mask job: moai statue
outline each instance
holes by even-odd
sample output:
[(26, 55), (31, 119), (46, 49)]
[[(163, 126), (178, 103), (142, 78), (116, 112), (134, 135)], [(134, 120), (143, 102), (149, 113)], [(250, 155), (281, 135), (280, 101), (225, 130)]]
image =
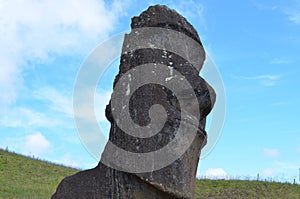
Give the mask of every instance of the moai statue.
[(139, 16), (132, 18), (131, 32), (125, 35), (120, 62), (119, 71), (114, 82), (114, 90), (112, 94), (110, 103), (106, 106), (106, 116), (111, 124), (109, 141), (105, 148), (98, 166), (93, 169), (80, 172), (63, 180), (58, 187), (52, 199), (70, 198), (133, 199), (193, 199), (197, 167), (201, 151), (207, 141), (207, 135), (205, 131), (206, 117), (212, 109), (215, 102), (215, 92), (199, 74), (205, 59), (205, 52), (197, 32), (187, 20), (175, 11), (165, 6), (157, 5), (150, 7)]

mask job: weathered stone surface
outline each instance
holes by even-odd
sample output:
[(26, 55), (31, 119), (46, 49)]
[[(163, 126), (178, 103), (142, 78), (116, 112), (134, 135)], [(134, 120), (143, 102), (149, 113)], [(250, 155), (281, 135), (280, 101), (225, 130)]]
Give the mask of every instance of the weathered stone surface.
[[(161, 149), (173, 140), (180, 125), (180, 122), (185, 121), (183, 125), (185, 129), (184, 135), (188, 136), (191, 131), (196, 131), (197, 133), (188, 149), (171, 164), (158, 170), (154, 170), (141, 173), (131, 173), (109, 167), (101, 163), (104, 161), (108, 162), (113, 159), (123, 159), (118, 154), (110, 151), (107, 146), (103, 152), (101, 160), (96, 168), (80, 172), (63, 180), (58, 187), (56, 192), (52, 197), (53, 199), (68, 198), (133, 199), (180, 199), (184, 198), (189, 199), (193, 198), (197, 167), (201, 150), (206, 143), (205, 118), (212, 108), (215, 100), (215, 94), (212, 88), (198, 75), (205, 58), (205, 54), (199, 37), (195, 29), (180, 15), (176, 11), (163, 6), (158, 5), (150, 7), (139, 16), (132, 18), (131, 26), (132, 30), (130, 34), (125, 36), (120, 64), (119, 73), (116, 77), (114, 87), (123, 75), (127, 72), (142, 64), (155, 63), (159, 63), (170, 69), (170, 77), (166, 78), (166, 81), (172, 81), (173, 70), (177, 71), (187, 79), (194, 91), (197, 101), (197, 106), (189, 101), (188, 97), (183, 89), (181, 93), (185, 98), (186, 110), (182, 110), (177, 96), (174, 96), (171, 90), (161, 85), (155, 84), (151, 84), (145, 85), (136, 90), (130, 98), (129, 109), (130, 115), (133, 121), (140, 126), (144, 126), (150, 123), (149, 111), (152, 105), (157, 104), (161, 104), (164, 108), (167, 114), (167, 119), (161, 131), (153, 136), (145, 138), (140, 138), (129, 135), (118, 127), (112, 113), (112, 103), (110, 102), (106, 108), (106, 116), (111, 123), (111, 127), (109, 140), (118, 147), (130, 152), (137, 153), (145, 153)], [(197, 46), (187, 46), (188, 49), (185, 55), (181, 56), (167, 49), (151, 48), (143, 48), (134, 50), (130, 50), (130, 46), (134, 41), (135, 30), (146, 27), (158, 27), (178, 31), (195, 40)], [(134, 77), (137, 82), (141, 81), (151, 74), (141, 72)], [(146, 164), (154, 167), (157, 163), (153, 160), (152, 162), (146, 162)], [(182, 118), (181, 111), (188, 112), (188, 117)], [(126, 106), (126, 101), (121, 99), (119, 102), (121, 106)], [(131, 87), (130, 82), (125, 82), (124, 88)], [(186, 57), (196, 61), (192, 63), (182, 57)], [(199, 121), (197, 126), (193, 125), (193, 120)], [(160, 39), (161, 35), (155, 35), (154, 39)], [(162, 39), (162, 42), (165, 42), (174, 38)], [(196, 58), (193, 55), (194, 51), (198, 53)], [(118, 97), (118, 94), (113, 94), (112, 97)], [(200, 115), (195, 114), (198, 111)], [(134, 163), (128, 162), (134, 166)]]

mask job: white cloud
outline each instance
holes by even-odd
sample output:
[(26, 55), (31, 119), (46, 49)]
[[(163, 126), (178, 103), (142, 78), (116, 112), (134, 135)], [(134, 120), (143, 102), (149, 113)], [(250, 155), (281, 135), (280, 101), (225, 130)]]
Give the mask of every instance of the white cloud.
[(9, 107), (5, 106), (12, 103), (14, 103), (17, 97), (17, 92), (16, 88), (18, 88), (22, 86), (22, 79), (19, 74), (20, 72), (18, 68), (11, 62), (12, 61), (7, 59), (7, 57), (6, 53), (2, 53), (1, 50), (1, 43), (0, 48), (0, 61), (1, 59), (0, 68), (0, 92), (2, 93), (0, 96), (0, 114), (2, 114), (9, 111), (6, 109)]
[(222, 168), (212, 168), (208, 169), (205, 173), (205, 177), (211, 179), (228, 179), (229, 176), (228, 175)]
[[(71, 118), (73, 117), (73, 104), (71, 95), (64, 92), (65, 91), (60, 91), (60, 92), (56, 89), (52, 87), (43, 87), (36, 91), (34, 95), (35, 95), (35, 98), (43, 101), (47, 102), (47, 104), (50, 109), (59, 113), (63, 113), (67, 116)], [(98, 122), (108, 121), (107, 120), (105, 116), (105, 109), (110, 99), (111, 95), (111, 91), (104, 90), (102, 89), (98, 89), (94, 96), (91, 90), (89, 95), (85, 97), (94, 97), (94, 104), (95, 102), (94, 109), (94, 113), (90, 113), (85, 110), (87, 110), (86, 106), (83, 105), (78, 112), (79, 115), (76, 115), (76, 117), (82, 118), (86, 120), (91, 121), (94, 114), (95, 113)]]
[(258, 75), (260, 76), (248, 77), (248, 79), (258, 79), (258, 80), (262, 79), (265, 80), (263, 79), (270, 80), (276, 80), (280, 78), (280, 76), (278, 75)]
[(275, 172), (274, 169), (269, 168), (262, 171), (262, 177), (266, 178), (273, 177)]
[(51, 118), (47, 117), (44, 113), (37, 112), (27, 108), (21, 107), (14, 107), (8, 114), (4, 115), (0, 118), (0, 125), (6, 127), (20, 127), (25, 128), (33, 126), (38, 127), (51, 127), (59, 125), (61, 122), (55, 118)]
[(58, 161), (59, 163), (69, 167), (78, 168), (80, 168), (81, 164), (73, 160), (72, 159), (70, 155), (71, 154), (66, 154)]
[(297, 152), (300, 153), (300, 145), (297, 149)]
[(1, 62), (0, 71), (0, 88), (1, 92), (6, 94), (0, 96), (0, 109), (2, 113), (10, 104), (16, 101), (19, 89), (22, 88), (23, 82), (22, 72), (28, 66), (29, 60), (33, 66), (35, 62), (45, 62), (54, 55), (63, 55), (83, 53), (85, 54), (100, 41), (108, 37), (109, 33), (113, 30), (120, 16), (124, 13), (123, 8), (127, 2), (115, 1), (110, 5), (105, 4), (104, 0), (79, 0), (75, 1), (69, 0), (58, 1), (46, 0), (42, 1), (34, 0), (17, 0), (13, 1), (0, 1), (0, 44), (0, 58)]
[(295, 134), (293, 133), (298, 134), (300, 131), (300, 130), (290, 129), (289, 130), (285, 130), (284, 133), (290, 133)]
[(297, 25), (299, 25), (300, 23), (300, 2), (298, 1), (296, 1), (291, 4), (282, 6), (282, 12), (286, 15), (288, 20), (293, 23)]
[(274, 10), (278, 9), (278, 6), (276, 5), (272, 5), (274, 4), (270, 5), (266, 4), (268, 2), (263, 2), (253, 1), (252, 4), (253, 2), (254, 6), (261, 10), (267, 11), (270, 10)]
[(175, 9), (176, 10), (181, 14), (186, 17), (189, 21), (195, 21), (195, 23), (199, 23), (205, 29), (207, 28), (205, 22), (204, 13), (203, 15), (204, 10), (204, 6), (201, 2), (192, 0), (187, 0), (185, 1), (179, 1), (175, 3), (171, 3), (170, 6), (170, 7)]
[(31, 155), (40, 156), (44, 153), (50, 148), (51, 144), (40, 132), (38, 132), (34, 134), (27, 135), (25, 140), (24, 149), (23, 147), (24, 152)]
[(78, 156), (74, 158), (73, 155), (75, 154), (71, 155), (70, 153), (66, 153), (59, 159), (53, 160), (51, 161), (57, 164), (62, 164), (62, 165), (74, 168), (81, 169), (90, 169), (96, 167), (98, 163), (99, 162), (93, 159), (91, 162), (81, 161), (82, 157), (78, 157)]
[(293, 163), (289, 162), (276, 161), (275, 164), (282, 170), (293, 170), (297, 171), (299, 168), (299, 164), (296, 164), (296, 162)]
[(269, 62), (272, 64), (280, 65), (283, 64), (288, 64), (292, 63), (292, 61), (287, 59), (277, 58), (275, 58)]
[(249, 80), (258, 80), (262, 85), (267, 86), (273, 86), (277, 83), (275, 82), (281, 78), (281, 75), (259, 75), (257, 76), (248, 76), (250, 77), (244, 76), (239, 76), (235, 77), (236, 79)]
[(199, 1), (197, 2), (193, 0), (188, 0), (186, 1), (182, 1), (176, 2), (176, 4), (170, 5), (173, 7), (184, 15), (184, 16), (189, 17), (198, 17), (203, 15), (204, 8), (203, 4), (199, 3)]
[[(295, 167), (295, 165), (288, 163), (284, 163), (282, 162), (279, 164), (275, 162), (275, 163), (274, 167), (265, 169), (261, 172), (260, 173), (260, 180), (269, 180), (281, 182), (288, 182), (293, 183), (293, 179), (298, 179), (298, 167)], [(289, 167), (286, 167), (287, 166)]]
[(72, 117), (73, 113), (72, 108), (72, 100), (71, 96), (67, 94), (62, 91), (59, 92), (58, 90), (52, 87), (42, 87), (35, 92), (35, 98), (45, 101), (48, 103), (49, 108), (55, 111), (66, 114), (67, 116)]
[[(50, 110), (55, 111), (50, 114), (58, 114), (63, 113), (66, 117), (70, 118), (77, 117), (83, 119), (87, 121), (94, 121), (94, 116), (96, 116), (96, 120), (103, 125), (103, 124), (108, 122), (105, 116), (105, 112), (106, 106), (109, 102), (111, 95), (111, 91), (100, 89), (98, 89), (94, 94), (92, 90), (86, 94), (85, 98), (90, 97), (94, 97), (94, 111), (90, 113), (87, 111), (90, 104), (86, 105), (82, 104), (74, 116), (73, 109), (73, 103), (71, 94), (63, 91), (64, 90), (59, 91), (52, 87), (43, 87), (34, 92), (34, 97), (39, 100), (44, 101)], [(13, 126), (17, 126), (39, 125), (39, 126), (43, 125), (47, 126), (54, 125), (59, 125), (70, 126), (70, 124), (66, 124), (62, 119), (56, 121), (55, 119), (49, 123), (43, 122), (45, 119), (44, 115), (40, 113), (35, 113), (29, 110), (25, 109), (20, 109), (25, 110), (31, 114), (19, 115), (16, 113), (21, 111), (17, 109), (14, 114), (6, 118), (2, 123), (7, 122), (6, 126), (8, 125)], [(35, 118), (39, 118), (38, 122)], [(37, 121), (35, 122), (27, 122), (29, 121)]]
[(300, 24), (300, 11), (295, 11), (287, 13), (288, 15), (288, 19), (292, 22), (296, 24)]
[(275, 103), (271, 103), (270, 106), (282, 106), (288, 104), (285, 102), (273, 102)]
[(107, 121), (106, 116), (105, 118), (105, 113), (106, 105), (108, 104), (111, 97), (111, 91), (101, 90), (96, 93), (95, 100), (95, 109), (97, 121), (102, 122)]
[(282, 154), (281, 153), (278, 149), (273, 149), (265, 148), (263, 151), (263, 155), (266, 156), (274, 158), (278, 157)]
[(107, 121), (105, 115), (105, 110), (106, 106), (108, 103), (111, 96), (111, 91), (101, 90), (100, 92), (100, 90), (95, 93), (95, 95), (92, 91), (90, 92), (86, 92), (86, 98), (90, 97), (91, 98), (95, 97), (94, 98), (94, 112), (91, 113), (87, 110), (89, 110), (90, 104), (83, 104), (77, 105), (78, 107), (76, 108), (77, 110), (74, 116), (85, 120), (88, 121), (95, 121), (93, 120), (94, 115), (95, 115), (98, 122), (100, 122)]

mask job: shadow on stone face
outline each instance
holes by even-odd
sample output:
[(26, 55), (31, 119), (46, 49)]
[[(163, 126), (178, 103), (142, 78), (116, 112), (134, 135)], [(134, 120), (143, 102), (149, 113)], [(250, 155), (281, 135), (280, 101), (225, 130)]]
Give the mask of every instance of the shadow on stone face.
[[(120, 63), (119, 72), (114, 81), (114, 92), (111, 97), (120, 99), (117, 104), (122, 107), (127, 105), (127, 101), (119, 96), (115, 89), (118, 81), (130, 71), (135, 70), (138, 66), (156, 63), (163, 67), (167, 67), (170, 74), (164, 80), (174, 87), (180, 87), (180, 82), (174, 73), (176, 71), (187, 80), (193, 91), (196, 101), (191, 100), (190, 92), (185, 89), (179, 89), (177, 97), (172, 90), (167, 86), (152, 83), (141, 86), (130, 95), (129, 110), (130, 117), (134, 123), (140, 126), (146, 126), (152, 122), (149, 111), (153, 105), (160, 104), (164, 108), (166, 115), (166, 120), (161, 130), (156, 135), (141, 138), (130, 134), (119, 127), (113, 113), (112, 101), (106, 106), (106, 117), (111, 123), (109, 142), (129, 153), (144, 154), (163, 149), (170, 142), (175, 140), (178, 145), (176, 150), (172, 148), (165, 154), (163, 159), (158, 159), (154, 157), (152, 161), (146, 161), (144, 165), (154, 168), (143, 172), (128, 172), (122, 168), (118, 169), (114, 162), (126, 159), (117, 152), (111, 150), (107, 144), (98, 166), (93, 169), (80, 172), (63, 180), (52, 197), (53, 199), (66, 198), (137, 199), (160, 199), (193, 198), (197, 167), (201, 150), (207, 142), (207, 136), (205, 130), (205, 121), (215, 102), (215, 91), (198, 75), (205, 59), (205, 53), (197, 32), (189, 22), (175, 11), (163, 6), (158, 5), (150, 7), (139, 16), (132, 18), (131, 33), (125, 36)], [(153, 47), (146, 48), (130, 49), (130, 46), (140, 42), (139, 35), (144, 31), (140, 28), (150, 28), (161, 28), (180, 32), (195, 41), (191, 47), (180, 41), (173, 43), (176, 38), (169, 38), (168, 35), (153, 33), (158, 29), (153, 29), (153, 32), (146, 32), (143, 36), (150, 37), (154, 43), (158, 41), (167, 46), (171, 43), (167, 50)], [(190, 137), (192, 131), (197, 132), (190, 143), (184, 142), (189, 146), (182, 146), (176, 140), (179, 129), (183, 129), (183, 137)], [(142, 82), (149, 77), (153, 71), (143, 70), (133, 76), (135, 82)], [(175, 154), (177, 158), (169, 164), (155, 170), (156, 166)], [(139, 171), (135, 163), (144, 160), (138, 158), (136, 162), (126, 162), (131, 166)], [(124, 82), (124, 93), (127, 87), (132, 87), (131, 82)], [(182, 47), (186, 48), (183, 53), (177, 50)], [(154, 74), (158, 77), (163, 75), (159, 73)]]

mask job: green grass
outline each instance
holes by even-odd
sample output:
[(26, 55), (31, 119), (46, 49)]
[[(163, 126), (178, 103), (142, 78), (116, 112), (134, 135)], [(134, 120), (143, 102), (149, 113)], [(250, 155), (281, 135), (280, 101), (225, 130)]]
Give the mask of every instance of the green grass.
[(34, 159), (26, 157), (16, 154), (5, 151), (0, 149), (0, 199), (19, 198), (28, 198), (37, 199), (50, 198), (55, 191), (57, 186), (62, 179), (67, 176), (75, 173), (79, 170), (69, 168), (59, 165), (51, 164), (47, 162)]
[[(60, 181), (65, 177), (78, 172), (78, 170), (26, 157), (5, 151), (0, 149), (0, 198), (3, 199), (15, 198), (19, 199), (24, 198), (37, 199), (50, 198)], [(195, 199), (220, 199), (233, 199), (237, 198), (262, 199), (281, 199), (300, 199), (300, 186), (286, 183), (267, 182), (255, 181), (229, 180), (197, 180), (195, 191)]]
[(228, 198), (233, 199), (278, 199), (300, 199), (300, 186), (297, 184), (282, 183), (274, 182), (252, 181), (240, 180), (197, 180), (195, 188), (195, 199), (224, 199)]

